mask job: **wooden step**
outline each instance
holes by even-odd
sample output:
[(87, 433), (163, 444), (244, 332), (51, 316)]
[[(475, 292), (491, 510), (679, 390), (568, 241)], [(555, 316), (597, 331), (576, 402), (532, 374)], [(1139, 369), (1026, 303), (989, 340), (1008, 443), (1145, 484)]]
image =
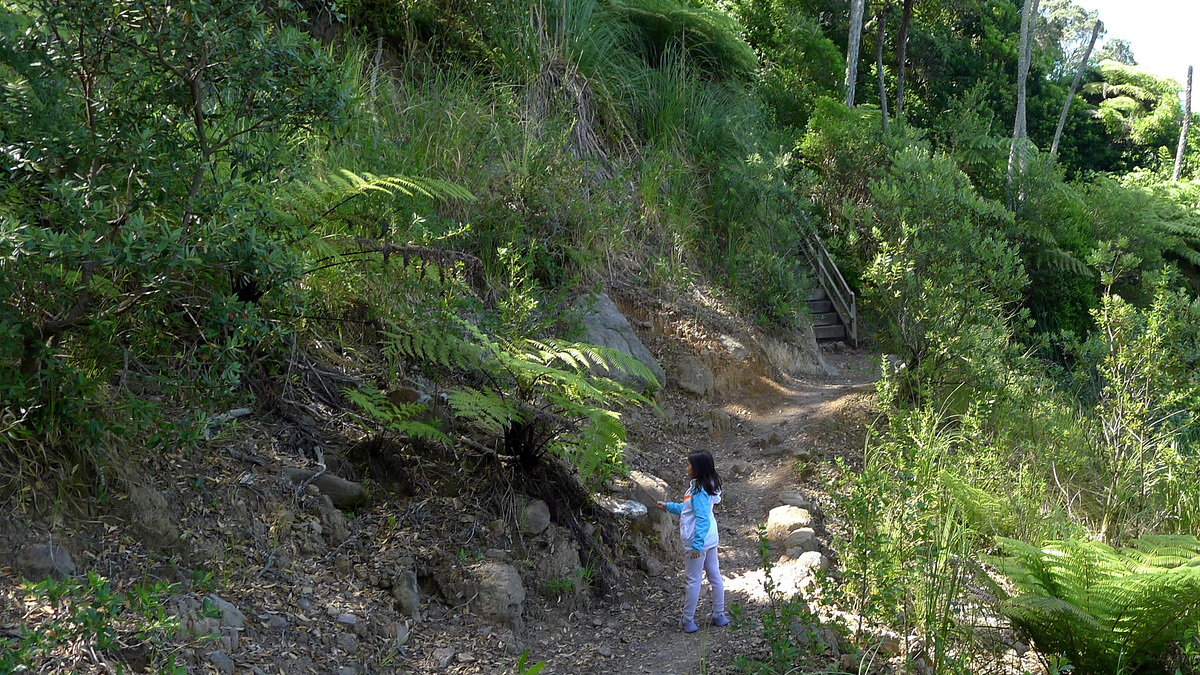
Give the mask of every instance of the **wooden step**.
[(837, 340), (843, 340), (846, 336), (845, 326), (841, 324), (836, 325), (814, 326), (814, 332), (816, 339), (820, 341)]
[(832, 302), (828, 300), (808, 300), (807, 304), (810, 314), (814, 315), (826, 313), (835, 311)]
[(841, 323), (841, 320), (839, 316), (836, 312), (827, 312), (823, 313), (813, 314), (812, 319), (813, 326), (824, 326), (837, 325)]
[(811, 293), (807, 299), (809, 301), (819, 301), (828, 300), (828, 296), (825, 290), (820, 287), (816, 287)]

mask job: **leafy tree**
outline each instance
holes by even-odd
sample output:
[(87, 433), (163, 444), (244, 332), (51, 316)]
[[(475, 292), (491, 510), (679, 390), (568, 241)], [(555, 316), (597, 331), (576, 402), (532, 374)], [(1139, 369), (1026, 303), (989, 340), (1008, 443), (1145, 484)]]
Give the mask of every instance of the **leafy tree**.
[[(349, 101), (330, 53), (294, 26), (294, 9), (286, 3), (200, 0), (182, 5), (163, 1), (29, 0), (0, 7), (0, 73), (6, 88), (0, 103), (0, 132), (6, 152), (0, 191), (0, 349), (8, 366), (0, 377), (0, 394), (7, 405), (18, 402), (30, 418), (66, 412), (121, 367), (120, 385), (143, 377), (170, 388), (187, 386), (186, 379), (219, 393), (235, 390), (243, 373), (242, 354), (275, 329), (258, 305), (283, 293), (298, 267), (283, 243), (302, 235), (271, 201), (274, 187), (289, 180), (296, 137), (338, 120)], [(194, 372), (193, 378), (173, 379), (165, 370)]]
[(1106, 40), (1102, 45), (1096, 56), (1097, 61), (1102, 61), (1109, 60), (1129, 66), (1136, 66), (1138, 63), (1133, 53), (1131, 43), (1125, 39), (1114, 39)]

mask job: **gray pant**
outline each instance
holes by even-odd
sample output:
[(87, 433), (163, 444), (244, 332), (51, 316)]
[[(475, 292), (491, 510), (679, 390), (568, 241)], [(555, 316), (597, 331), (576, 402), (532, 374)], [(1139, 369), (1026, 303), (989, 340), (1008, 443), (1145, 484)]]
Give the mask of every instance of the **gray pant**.
[(686, 551), (686, 565), (687, 587), (682, 618), (685, 622), (693, 620), (698, 602), (701, 584), (701, 575), (702, 569), (712, 589), (713, 599), (713, 615), (724, 614), (724, 592), (723, 581), (720, 573), (717, 554), (717, 546), (705, 549), (704, 554), (697, 558), (693, 558), (690, 548)]

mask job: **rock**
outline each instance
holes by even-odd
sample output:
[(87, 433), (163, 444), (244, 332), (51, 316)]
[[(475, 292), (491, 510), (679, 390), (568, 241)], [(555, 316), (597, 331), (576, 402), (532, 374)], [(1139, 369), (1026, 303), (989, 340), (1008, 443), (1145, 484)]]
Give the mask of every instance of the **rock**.
[(457, 661), (460, 663), (470, 663), (475, 662), (476, 658), (472, 652), (462, 652), (456, 655)]
[(841, 654), (840, 663), (842, 671), (847, 673), (854, 672), (859, 672), (854, 657), (850, 654)]
[(306, 598), (300, 598), (297, 602), (297, 606), (303, 611), (309, 611), (312, 607), (312, 603), (310, 599)]
[(768, 538), (774, 541), (785, 539), (795, 530), (810, 526), (813, 521), (811, 514), (808, 510), (789, 505), (774, 507), (768, 514), (767, 531)]
[(342, 613), (337, 616), (336, 621), (339, 624), (353, 627), (358, 623), (358, 619), (354, 614)]
[(754, 466), (747, 461), (741, 460), (733, 460), (726, 463), (726, 465), (731, 472), (735, 475), (741, 477), (751, 474)]
[(891, 656), (898, 656), (901, 652), (901, 642), (899, 636), (893, 633), (888, 633), (883, 636), (880, 646), (881, 651)]
[(348, 654), (355, 654), (358, 649), (359, 642), (358, 638), (355, 634), (343, 632), (338, 634), (336, 638), (337, 646)]
[[(657, 380), (657, 385), (653, 388), (661, 388), (667, 379), (662, 367), (638, 338), (627, 320), (620, 312), (613, 301), (605, 294), (600, 294), (584, 300), (590, 305), (582, 318), (582, 323), (584, 330), (584, 341), (612, 349), (632, 357), (646, 366)], [(596, 367), (594, 372), (614, 379), (628, 386), (647, 386), (651, 384), (642, 379), (616, 368)], [(587, 306), (583, 302), (579, 306)]]
[(223, 675), (232, 675), (235, 671), (236, 666), (234, 660), (222, 651), (215, 651), (209, 655), (209, 660), (213, 665), (217, 671)]
[(633, 521), (635, 531), (652, 540), (655, 546), (670, 555), (674, 556), (683, 554), (683, 545), (679, 538), (677, 522), (668, 514), (658, 510), (657, 501), (668, 501), (668, 484), (654, 475), (635, 470), (631, 471), (628, 483), (624, 484), (629, 495), (647, 508), (648, 518)]
[(812, 551), (818, 551), (820, 547), (819, 541), (813, 529), (809, 528), (800, 528), (790, 533), (783, 543), (782, 547), (790, 558), (799, 558), (802, 553)]
[(597, 652), (600, 656), (605, 657), (612, 657), (612, 651), (609, 647), (601, 647), (597, 648)]
[(434, 659), (437, 661), (439, 668), (445, 668), (455, 656), (456, 652), (453, 648), (439, 648), (434, 650), (433, 655)]
[(803, 494), (796, 490), (786, 490), (780, 495), (780, 500), (783, 504), (792, 506), (812, 512), (812, 505), (810, 500), (806, 498)]
[(269, 628), (281, 629), (287, 627), (288, 623), (287, 618), (279, 615), (269, 615), (267, 621)]
[(719, 435), (723, 435), (732, 431), (732, 416), (724, 410), (720, 409), (713, 409), (706, 415), (711, 424), (712, 430)]
[(157, 549), (170, 549), (179, 545), (182, 531), (179, 526), (172, 505), (160, 491), (141, 485), (130, 485), (129, 490), (129, 498), (125, 510), (133, 524), (138, 537), (144, 542)]
[(673, 369), (674, 380), (679, 389), (694, 396), (703, 397), (712, 390), (715, 380), (714, 374), (710, 368), (693, 355), (688, 354), (683, 356)]
[(804, 552), (797, 560), (799, 565), (808, 569), (815, 574), (817, 572), (824, 572), (828, 571), (830, 564), (829, 559), (824, 555), (817, 551)]
[(797, 447), (792, 449), (792, 455), (795, 460), (805, 464), (811, 461), (813, 456), (813, 452), (811, 448), (807, 447)]
[(320, 518), (326, 541), (332, 546), (337, 546), (349, 539), (350, 535), (349, 523), (345, 515), (339, 510), (335, 508), (323, 508)]
[(401, 571), (392, 582), (392, 595), (397, 602), (402, 614), (420, 622), (420, 592), (416, 574), (411, 570), (407, 569)]
[(519, 626), (524, 609), (523, 605), (526, 594), (521, 578), (515, 567), (495, 561), (488, 561), (477, 565), (471, 569), (471, 576), (477, 585), (478, 597), (478, 609), (483, 615), (491, 618), (504, 625)]
[(358, 669), (353, 666), (344, 666), (338, 669), (338, 675), (358, 675)]
[[(324, 473), (315, 478), (310, 485), (315, 485), (321, 493), (329, 497), (336, 508), (351, 508), (361, 504), (365, 499), (365, 494), (360, 483), (353, 482), (328, 473)], [(283, 472), (293, 483), (300, 484), (313, 477), (318, 472), (302, 468), (284, 467)]]
[(799, 330), (781, 332), (762, 337), (759, 341), (764, 356), (775, 369), (792, 376), (836, 376), (838, 372), (836, 368), (827, 363), (816, 341), (815, 335), (810, 324), (802, 318), (802, 326)]
[(76, 573), (76, 567), (68, 551), (58, 546), (43, 544), (36, 544), (23, 548), (15, 560), (15, 569), (29, 580), (37, 582), (42, 581), (52, 576), (60, 579), (72, 576)]
[(646, 556), (642, 558), (643, 567), (649, 576), (657, 577), (663, 573), (664, 569), (663, 564), (656, 558), (652, 556)]
[(221, 626), (233, 628), (242, 628), (246, 620), (245, 616), (236, 606), (214, 594), (209, 594), (208, 599), (214, 609), (220, 612), (220, 620)]
[(536, 535), (544, 531), (548, 526), (550, 522), (550, 513), (548, 505), (543, 500), (534, 500), (526, 506), (522, 511), (520, 526), (521, 531), (526, 534)]
[(745, 361), (749, 356), (749, 350), (740, 342), (734, 338), (727, 335), (721, 335), (720, 338), (722, 345), (733, 357), (739, 361)]

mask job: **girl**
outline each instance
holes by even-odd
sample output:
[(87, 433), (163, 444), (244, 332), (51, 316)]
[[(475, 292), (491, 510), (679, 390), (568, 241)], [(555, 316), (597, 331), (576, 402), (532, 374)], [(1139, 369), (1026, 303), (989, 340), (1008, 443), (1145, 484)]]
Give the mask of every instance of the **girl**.
[(701, 582), (701, 569), (705, 572), (713, 593), (712, 625), (727, 626), (730, 620), (724, 615), (724, 590), (717, 557), (718, 534), (711, 506), (721, 501), (720, 479), (715, 469), (714, 459), (709, 452), (698, 452), (688, 456), (687, 473), (692, 482), (682, 503), (655, 502), (660, 509), (681, 516), (680, 527), (681, 538), (690, 551), (686, 561), (687, 589), (680, 627), (688, 634), (698, 630), (694, 617), (698, 602)]

